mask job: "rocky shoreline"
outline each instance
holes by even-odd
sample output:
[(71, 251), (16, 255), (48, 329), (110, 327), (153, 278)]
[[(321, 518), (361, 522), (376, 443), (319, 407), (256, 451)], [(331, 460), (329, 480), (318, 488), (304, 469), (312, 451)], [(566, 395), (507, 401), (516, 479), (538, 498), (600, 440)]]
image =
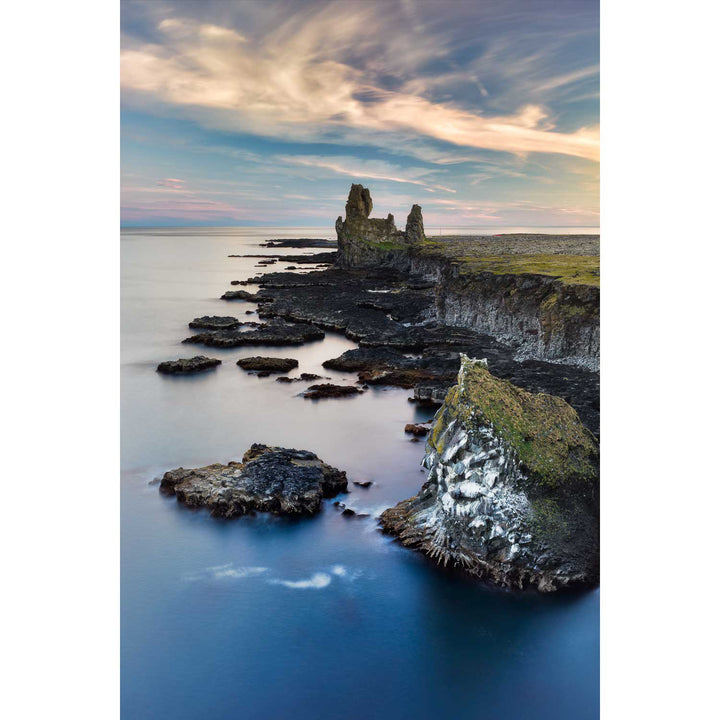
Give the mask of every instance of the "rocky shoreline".
[[(341, 332), (359, 346), (323, 362), (324, 368), (357, 375), (354, 386), (319, 381), (298, 395), (310, 400), (358, 396), (369, 386), (394, 386), (413, 391), (409, 401), (439, 409), (433, 424), (408, 423), (404, 429), (415, 443), (428, 434), (424, 465), (430, 475), (417, 495), (382, 513), (383, 530), (434, 558), (506, 587), (550, 590), (597, 583), (597, 439), (599, 431), (599, 376), (595, 371), (599, 349), (599, 297), (595, 280), (594, 237), (533, 236), (469, 239), (452, 238), (441, 251), (425, 236), (421, 208), (413, 205), (404, 231), (398, 231), (393, 218), (371, 219), (372, 201), (368, 189), (353, 184), (346, 207), (346, 218), (337, 220), (338, 251), (302, 256), (263, 256), (264, 274), (231, 283), (257, 286), (257, 291), (230, 290), (221, 299), (256, 304), (259, 321), (242, 323), (232, 316), (202, 316), (189, 323), (198, 332), (182, 342), (221, 348), (300, 345), (322, 339), (326, 332)], [(254, 446), (239, 463), (166, 473), (160, 488), (190, 506), (207, 506), (214, 515), (233, 517), (258, 510), (282, 514), (314, 514), (323, 498), (348, 489), (344, 473), (326, 465), (310, 452)], [(261, 377), (290, 371), (299, 364), (291, 358), (254, 357), (237, 360), (238, 366)], [(336, 262), (324, 269), (272, 272), (266, 269), (280, 259), (300, 264)], [(266, 247), (332, 247), (326, 240), (270, 241)], [(276, 378), (283, 383), (323, 380), (311, 372)], [(205, 362), (220, 363), (201, 356), (175, 363)]]

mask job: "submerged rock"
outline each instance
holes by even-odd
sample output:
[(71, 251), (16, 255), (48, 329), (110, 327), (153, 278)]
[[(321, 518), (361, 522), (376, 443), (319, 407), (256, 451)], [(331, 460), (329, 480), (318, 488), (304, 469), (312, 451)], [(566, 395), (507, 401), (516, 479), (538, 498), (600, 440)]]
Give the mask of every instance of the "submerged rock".
[(311, 385), (303, 394), (303, 397), (307, 399), (315, 399), (341, 397), (357, 395), (362, 394), (362, 390), (354, 386), (337, 385), (329, 383)]
[(286, 372), (298, 366), (298, 360), (291, 358), (278, 358), (258, 356), (242, 358), (237, 361), (237, 365), (243, 369), (249, 371), (255, 371), (263, 373)]
[(222, 363), (221, 360), (202, 356), (197, 356), (187, 359), (180, 359), (173, 361), (167, 361), (160, 363), (157, 367), (157, 371), (164, 374), (187, 374), (199, 372), (211, 369)]
[(417, 548), (446, 565), (453, 565), (505, 587), (523, 588), (533, 586), (544, 592), (572, 586), (597, 584), (599, 577), (599, 519), (598, 448), (596, 439), (581, 423), (575, 411), (562, 399), (550, 395), (529, 393), (491, 374), (485, 362), (463, 357), (457, 384), (448, 391), (443, 405), (437, 414), (423, 463), (430, 473), (419, 494), (382, 513), (381, 522), (385, 531), (397, 535), (403, 544)]
[(160, 484), (161, 493), (177, 496), (178, 501), (190, 507), (207, 507), (214, 517), (230, 518), (255, 512), (265, 512), (281, 515), (311, 515), (320, 511), (322, 498), (330, 498), (347, 489), (346, 473), (326, 464), (312, 452), (254, 444), (245, 454), (241, 462), (219, 463), (196, 469), (179, 468), (165, 473)]
[(238, 327), (241, 324), (237, 318), (230, 316), (203, 316), (194, 319), (189, 323), (189, 327), (195, 329), (230, 329)]
[(323, 377), (313, 373), (301, 373), (299, 377), (293, 377), (283, 376), (276, 378), (276, 382), (287, 383), (299, 382), (304, 381), (311, 381), (321, 379)]

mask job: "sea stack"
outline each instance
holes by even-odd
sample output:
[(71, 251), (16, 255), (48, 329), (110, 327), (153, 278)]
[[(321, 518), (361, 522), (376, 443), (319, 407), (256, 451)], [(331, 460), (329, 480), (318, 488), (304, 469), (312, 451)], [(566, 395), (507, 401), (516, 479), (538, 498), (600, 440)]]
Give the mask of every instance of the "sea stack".
[(370, 218), (373, 204), (369, 189), (359, 184), (352, 184), (345, 208), (345, 220), (339, 215), (335, 224), (338, 240), (338, 266), (343, 268), (378, 265), (383, 264), (385, 255), (406, 252), (410, 246), (424, 240), (424, 229), (421, 208), (417, 205), (413, 206), (408, 217), (406, 231), (399, 231), (396, 227), (394, 217), (391, 213), (385, 218)]
[(530, 393), (492, 375), (485, 362), (463, 356), (457, 384), (450, 389), (435, 419), (423, 464), (430, 473), (419, 494), (382, 513), (381, 522), (385, 531), (397, 535), (403, 544), (418, 549), (445, 565), (458, 567), (501, 586), (520, 589), (534, 587), (541, 591), (598, 584), (599, 576), (599, 483), (597, 439), (581, 423), (574, 409), (562, 399), (551, 395)]

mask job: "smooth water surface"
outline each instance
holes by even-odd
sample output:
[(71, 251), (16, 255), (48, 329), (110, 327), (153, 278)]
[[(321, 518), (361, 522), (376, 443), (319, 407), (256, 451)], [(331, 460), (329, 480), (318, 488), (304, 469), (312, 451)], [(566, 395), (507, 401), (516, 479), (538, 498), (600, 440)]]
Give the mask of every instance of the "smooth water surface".
[[(376, 518), (382, 510), (416, 493), (425, 478), (420, 466), (424, 444), (411, 442), (402, 430), (407, 422), (429, 419), (429, 414), (407, 402), (410, 390), (374, 388), (359, 397), (310, 401), (297, 396), (305, 383), (284, 384), (247, 374), (234, 364), (239, 357), (262, 354), (297, 358), (301, 366), (290, 374), (313, 371), (350, 385), (356, 376), (324, 370), (321, 363), (356, 345), (339, 334), (296, 348), (238, 348), (225, 350), (180, 344), (193, 317), (217, 314), (255, 320), (255, 304), (219, 300), (233, 279), (242, 280), (263, 272), (254, 259), (226, 257), (234, 253), (300, 254), (319, 250), (261, 249), (257, 243), (272, 237), (333, 237), (326, 227), (125, 230), (122, 235), (122, 582), (122, 718), (313, 720), (385, 718), (427, 720), (438, 718), (583, 720), (599, 716), (599, 592), (550, 596), (502, 592), (439, 570), (424, 558), (379, 533)], [(221, 522), (161, 495), (153, 481), (167, 469), (238, 460), (253, 442), (307, 449), (348, 473), (349, 480), (373, 480), (368, 490), (355, 487), (340, 499), (368, 518), (345, 518), (327, 501), (319, 517), (295, 521), (260, 516)], [(158, 362), (200, 354), (224, 360), (216, 370), (190, 377), (167, 377), (154, 372)], [(287, 267), (281, 260), (269, 272)]]

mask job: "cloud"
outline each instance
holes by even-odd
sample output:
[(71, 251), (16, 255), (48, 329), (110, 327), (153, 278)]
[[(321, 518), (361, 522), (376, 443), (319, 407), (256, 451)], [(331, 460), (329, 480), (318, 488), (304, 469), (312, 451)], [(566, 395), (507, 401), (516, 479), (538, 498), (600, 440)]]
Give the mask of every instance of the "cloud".
[(380, 161), (366, 161), (362, 159), (353, 157), (329, 157), (297, 155), (295, 156), (283, 156), (276, 159), (288, 164), (329, 170), (333, 173), (360, 179), (380, 180), (421, 186), (432, 191), (439, 190), (446, 192), (455, 193), (454, 189), (433, 183), (429, 180), (423, 180), (419, 177), (430, 175), (432, 170), (417, 168), (403, 168)]
[(158, 180), (156, 184), (161, 187), (169, 188), (175, 190), (180, 190), (184, 189), (184, 181), (180, 179), (170, 178), (166, 178), (164, 179)]
[(328, 586), (331, 583), (332, 579), (329, 574), (320, 572), (313, 574), (311, 578), (297, 581), (283, 580), (269, 580), (268, 582), (272, 584), (281, 585), (293, 589), (321, 589)]
[[(121, 82), (126, 93), (138, 94), (201, 113), (205, 121), (263, 135), (309, 141), (349, 142), (356, 138), (365, 143), (367, 132), (375, 136), (399, 134), (449, 143), (458, 147), (515, 153), (549, 153), (598, 160), (600, 134), (596, 126), (582, 127), (569, 133), (556, 130), (549, 112), (538, 102), (527, 102), (511, 111), (496, 115), (468, 110), (447, 101), (435, 101), (420, 94), (384, 87), (379, 80), (378, 63), (386, 73), (407, 71), (407, 65), (417, 68), (446, 52), (443, 42), (426, 35), (421, 43), (411, 34), (389, 35), (381, 13), (373, 13), (372, 5), (330, 5), (318, 11), (292, 16), (274, 30), (252, 43), (234, 30), (187, 19), (162, 20), (157, 28), (164, 38), (161, 44), (134, 44), (127, 38), (121, 54)], [(402, 53), (385, 51), (373, 61), (384, 41), (402, 43)], [(537, 60), (530, 55), (515, 62), (513, 73), (520, 66), (532, 69)], [(567, 77), (546, 80), (547, 87), (558, 87), (570, 81)], [(399, 54), (405, 67), (397, 66)]]

